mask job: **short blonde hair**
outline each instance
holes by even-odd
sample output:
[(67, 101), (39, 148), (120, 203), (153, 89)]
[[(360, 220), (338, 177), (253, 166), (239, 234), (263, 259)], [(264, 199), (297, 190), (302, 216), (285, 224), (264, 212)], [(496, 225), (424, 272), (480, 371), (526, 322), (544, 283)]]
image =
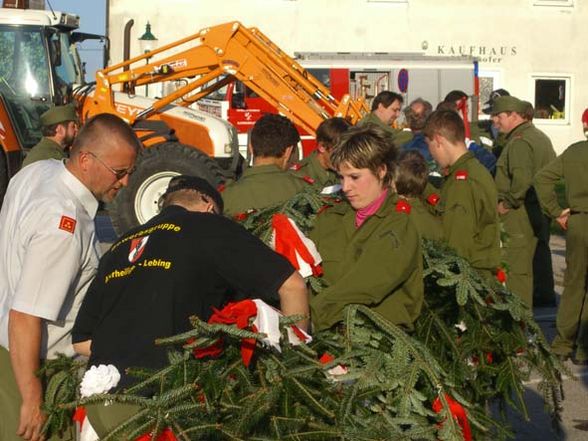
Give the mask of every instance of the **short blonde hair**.
[(356, 168), (368, 168), (376, 177), (382, 167), (386, 167), (386, 174), (383, 179), (383, 185), (391, 185), (396, 166), (396, 161), (398, 153), (397, 149), (390, 135), (385, 130), (373, 125), (369, 124), (359, 127), (353, 127), (341, 135), (337, 144), (331, 154), (331, 162), (335, 169), (339, 169), (342, 165), (346, 163)]

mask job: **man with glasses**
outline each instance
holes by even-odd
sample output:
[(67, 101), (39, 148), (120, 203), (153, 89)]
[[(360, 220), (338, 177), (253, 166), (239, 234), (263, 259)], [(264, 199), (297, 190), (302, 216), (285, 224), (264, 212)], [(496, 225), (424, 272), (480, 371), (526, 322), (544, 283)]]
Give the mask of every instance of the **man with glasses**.
[[(73, 357), (74, 351), (71, 342), (71, 329), (83, 298), (98, 266), (99, 250), (95, 233), (94, 220), (98, 207), (98, 201), (110, 202), (119, 190), (128, 183), (128, 175), (132, 172), (136, 156), (141, 145), (133, 131), (123, 120), (113, 115), (101, 114), (89, 120), (79, 133), (72, 146), (70, 157), (65, 162), (52, 159), (38, 161), (24, 168), (10, 181), (0, 214), (0, 373), (0, 440), (42, 440), (41, 429), (46, 418), (41, 408), (43, 394), (41, 382), (35, 374), (44, 360), (54, 358), (59, 352)], [(69, 434), (51, 439), (72, 439)]]
[(40, 142), (31, 149), (23, 161), (23, 167), (31, 164), (37, 161), (47, 159), (56, 159), (60, 160), (67, 157), (67, 152), (73, 143), (78, 131), (78, 126), (79, 122), (77, 114), (73, 105), (54, 106), (41, 115), (42, 132), (43, 136)]
[[(90, 357), (88, 365), (113, 364), (121, 374), (120, 389), (130, 386), (136, 380), (125, 374), (127, 367), (161, 368), (168, 364), (167, 348), (154, 345), (155, 339), (174, 335), (190, 330), (189, 316), (195, 315), (206, 321), (215, 308), (220, 308), (227, 302), (244, 296), (262, 299), (281, 308), (285, 315), (308, 314), (308, 296), (305, 282), (291, 264), (238, 224), (223, 216), (223, 198), (204, 178), (180, 176), (172, 179), (162, 199), (162, 211), (145, 224), (129, 231), (114, 244), (101, 260), (97, 276), (92, 283), (80, 309), (72, 333), (75, 350)], [(101, 405), (87, 407), (89, 419), (100, 438), (127, 415), (137, 410), (135, 406), (118, 404), (106, 407)], [(306, 321), (301, 326), (306, 329)]]

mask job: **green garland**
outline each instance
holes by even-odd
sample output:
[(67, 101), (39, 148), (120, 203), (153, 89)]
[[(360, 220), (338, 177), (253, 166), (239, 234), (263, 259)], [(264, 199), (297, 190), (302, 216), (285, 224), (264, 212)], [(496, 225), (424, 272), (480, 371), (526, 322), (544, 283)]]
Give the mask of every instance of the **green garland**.
[[(545, 398), (546, 408), (557, 422), (563, 366), (551, 352), (538, 325), (524, 304), (500, 285), (483, 279), (468, 263), (442, 244), (424, 241), (425, 304), (413, 335), (408, 335), (364, 306), (352, 305), (346, 309), (342, 332), (326, 331), (316, 334), (312, 344), (283, 348), (281, 355), (258, 344), (251, 368), (242, 365), (239, 348), (241, 338), (262, 339), (262, 335), (224, 325), (209, 325), (193, 317), (193, 331), (157, 342), (170, 346), (169, 366), (156, 372), (140, 369), (131, 372), (140, 380), (137, 385), (125, 392), (74, 400), (76, 389), (70, 381), (60, 399), (47, 400), (50, 417), (49, 429), (60, 430), (66, 412), (81, 404), (109, 401), (133, 403), (139, 407), (139, 412), (103, 439), (131, 439), (146, 432), (156, 434), (169, 426), (178, 439), (315, 440), (462, 440), (460, 428), (449, 414), (445, 393), (466, 408), (475, 440), (490, 436), (502, 440), (512, 436), (504, 416), (500, 421), (487, 413), (488, 404), (496, 402), (502, 407), (508, 405), (528, 417), (523, 395), (523, 383), (533, 371), (541, 377), (539, 388)], [(271, 239), (271, 216), (280, 211), (292, 218), (303, 231), (309, 231), (319, 210), (339, 200), (308, 190), (282, 205), (238, 216), (244, 226), (267, 242)], [(194, 347), (207, 347), (220, 336), (225, 340), (225, 350), (220, 358), (207, 361), (197, 360), (190, 355)], [(62, 372), (75, 372), (78, 367), (61, 367), (49, 382), (48, 393), (54, 383), (64, 384)], [(349, 371), (335, 383), (328, 374), (328, 369), (343, 364)], [(438, 416), (430, 408), (435, 398), (441, 399), (443, 410)], [(327, 351), (336, 358), (324, 366), (317, 358)], [(311, 287), (318, 292), (324, 287), (320, 279), (310, 278)], [(159, 391), (155, 396), (147, 398), (140, 394), (154, 389)], [(296, 318), (284, 318), (283, 327), (293, 323)]]

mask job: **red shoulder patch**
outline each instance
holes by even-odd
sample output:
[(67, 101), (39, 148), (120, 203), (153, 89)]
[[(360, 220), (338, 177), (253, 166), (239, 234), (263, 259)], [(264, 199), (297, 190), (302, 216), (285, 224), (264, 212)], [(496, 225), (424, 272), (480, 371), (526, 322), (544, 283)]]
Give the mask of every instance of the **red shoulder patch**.
[(309, 176), (304, 176), (302, 179), (309, 184), (312, 185), (315, 183), (315, 180)]
[(440, 195), (436, 193), (431, 193), (426, 199), (427, 201), (430, 205), (435, 206), (437, 205), (440, 199)]
[(75, 228), (77, 221), (74, 219), (70, 217), (63, 215), (60, 220), (59, 226), (59, 230), (60, 229), (73, 234), (75, 230)]
[(411, 210), (411, 206), (408, 201), (404, 200), (405, 199), (400, 199), (396, 204), (395, 210), (398, 212), (404, 212), (402, 213), (410, 214)]
[(218, 185), (217, 188), (216, 188), (219, 193), (221, 193), (225, 190), (226, 186), (225, 183), (222, 183)]
[(468, 174), (467, 170), (457, 170), (455, 174), (455, 179), (458, 180), (467, 180), (468, 176)]
[(297, 163), (293, 164), (288, 168), (293, 171), (297, 171), (301, 169), (301, 167), (302, 167), (300, 163)]

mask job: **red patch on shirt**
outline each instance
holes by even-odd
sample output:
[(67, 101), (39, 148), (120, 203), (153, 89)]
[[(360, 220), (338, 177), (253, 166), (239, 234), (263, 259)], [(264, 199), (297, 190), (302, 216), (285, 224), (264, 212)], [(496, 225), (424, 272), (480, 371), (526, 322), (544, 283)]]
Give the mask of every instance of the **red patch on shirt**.
[(468, 174), (467, 170), (457, 170), (455, 174), (455, 179), (458, 180), (467, 180), (468, 176)]
[(59, 230), (60, 229), (73, 234), (75, 230), (76, 222), (77, 224), (76, 220), (70, 217), (63, 215), (60, 220), (59, 226)]
[(427, 197), (427, 201), (430, 205), (435, 206), (437, 205), (440, 199), (440, 195), (436, 193), (432, 193)]
[(411, 206), (406, 200), (400, 199), (397, 203), (395, 208), (397, 212), (402, 212), (408, 214), (410, 214), (411, 210)]
[(295, 171), (296, 171), (300, 170), (302, 166), (300, 165), (302, 164), (297, 163), (290, 165), (290, 170)]
[(315, 180), (309, 176), (305, 176), (304, 175), (303, 180), (309, 184), (313, 185), (315, 182)]
[(226, 187), (224, 183), (222, 183), (217, 186), (217, 190), (220, 194), (221, 193), (225, 190)]

